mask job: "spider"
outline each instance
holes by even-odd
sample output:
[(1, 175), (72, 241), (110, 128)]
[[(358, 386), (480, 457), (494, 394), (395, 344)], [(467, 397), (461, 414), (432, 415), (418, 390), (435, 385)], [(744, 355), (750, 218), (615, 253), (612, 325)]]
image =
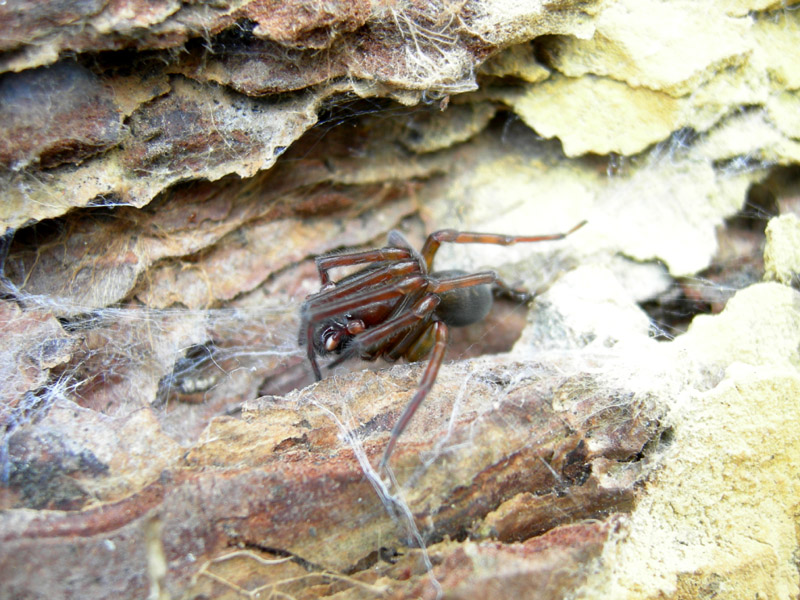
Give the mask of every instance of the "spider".
[[(416, 392), (395, 424), (380, 463), (381, 470), (386, 467), (399, 437), (432, 387), (443, 360), (448, 339), (448, 327), (460, 327), (479, 321), (489, 313), (494, 295), (504, 294), (525, 303), (533, 297), (523, 290), (515, 290), (500, 280), (494, 270), (469, 274), (459, 270), (432, 271), (432, 263), (441, 243), (474, 243), (510, 245), (522, 242), (561, 240), (584, 225), (586, 220), (564, 233), (530, 236), (509, 236), (497, 234), (464, 232), (448, 229), (436, 231), (428, 236), (420, 252), (416, 251), (400, 232), (393, 230), (389, 233), (387, 246), (379, 249), (326, 255), (315, 258), (321, 284), (321, 291), (307, 296), (301, 308), (299, 343), (306, 346), (308, 357), (317, 380), (322, 378), (316, 357), (333, 353), (339, 356), (327, 365), (331, 368), (355, 356), (370, 361), (381, 357), (391, 362), (403, 357), (411, 363), (431, 355)], [(330, 269), (365, 264), (363, 268), (335, 282), (330, 280)]]

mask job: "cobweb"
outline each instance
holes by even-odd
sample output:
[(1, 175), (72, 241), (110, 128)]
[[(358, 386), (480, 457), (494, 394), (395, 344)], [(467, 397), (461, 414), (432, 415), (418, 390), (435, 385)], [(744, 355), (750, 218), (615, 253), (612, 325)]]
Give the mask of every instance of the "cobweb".
[[(298, 301), (264, 305), (262, 296), (240, 299), (225, 308), (203, 309), (174, 308), (152, 309), (133, 302), (99, 309), (46, 295), (25, 293), (23, 284), (4, 276), (2, 308), (4, 392), (0, 452), (2, 484), (17, 489), (45, 461), (47, 453), (78, 456), (74, 463), (58, 465), (70, 476), (87, 469), (108, 472), (101, 444), (90, 435), (80, 441), (47, 418), (55, 410), (88, 410), (110, 422), (124, 424), (136, 413), (149, 412), (157, 416), (162, 432), (188, 447), (192, 444), (213, 415), (238, 415), (243, 403), (260, 395), (303, 386), (309, 375), (304, 350), (298, 346)], [(426, 547), (437, 534), (420, 529), (412, 510), (415, 482), (422, 478), (435, 462), (471, 447), (470, 438), (480, 435), (480, 431), (456, 435), (457, 424), (469, 397), (476, 425), (492, 411), (493, 402), (476, 409), (474, 389), (481, 389), (500, 403), (519, 379), (530, 379), (532, 371), (516, 369), (516, 374), (492, 375), (507, 380), (502, 386), (488, 380), (480, 370), (469, 371), (459, 387), (444, 430), (411, 475), (398, 482), (393, 471), (378, 474), (363, 446), (370, 432), (361, 426), (370, 416), (351, 409), (347, 393), (331, 401), (303, 391), (303, 400), (321, 411), (336, 425), (342, 446), (352, 450), (387, 513), (391, 515), (407, 544), (417, 549), (437, 598), (442, 594)], [(34, 508), (79, 508), (86, 500), (86, 489), (61, 490), (55, 480), (39, 477), (40, 493), (23, 492), (20, 501)], [(492, 325), (479, 334), (479, 339), (493, 336)], [(211, 562), (201, 572), (214, 579)], [(33, 431), (34, 442), (16, 434)], [(511, 314), (525, 313), (523, 307), (515, 304)], [(408, 366), (391, 371), (408, 376)], [(420, 374), (418, 365), (410, 378), (415, 383)], [(392, 396), (376, 397), (376, 407)], [(430, 417), (423, 412), (418, 421), (425, 424)], [(406, 393), (399, 385), (392, 388), (395, 393)], [(323, 578), (336, 578), (336, 574), (319, 574)], [(11, 240), (10, 235), (3, 250), (7, 253)], [(90, 494), (102, 496), (102, 491), (92, 490)], [(96, 432), (108, 433), (109, 426)]]
[[(550, 422), (532, 432), (527, 422), (535, 399), (555, 398), (565, 411), (586, 402), (591, 408), (567, 424), (573, 430), (595, 432), (595, 420), (604, 422), (611, 434), (626, 433), (633, 417), (655, 406), (653, 387), (664, 383), (659, 374), (645, 369), (637, 355), (642, 347), (613, 346), (620, 340), (592, 339), (589, 333), (571, 331), (546, 288), (534, 307), (534, 325), (543, 324), (565, 345), (535, 347), (529, 342), (501, 359), (460, 360), (444, 367), (428, 402), (419, 410), (402, 442), (413, 444), (423, 437), (434, 441), (414, 459), (403, 458), (385, 474), (374, 469), (374, 436), (391, 428), (385, 417), (410, 397), (421, 375), (421, 365), (399, 365), (377, 375), (356, 373), (333, 379), (333, 390), (306, 386), (311, 380), (304, 349), (298, 346), (298, 310), (304, 294), (278, 295), (259, 291), (243, 295), (224, 306), (212, 308), (150, 308), (134, 298), (107, 307), (84, 305), (50, 295), (25, 292), (26, 272), (21, 269), (12, 280), (3, 273), (0, 355), (4, 382), (1, 420), (0, 473), (3, 485), (15, 487), (45, 462), (47, 451), (61, 444), (77, 457), (73, 463), (58, 466), (67, 473), (107, 469), (102, 444), (65, 435), (47, 417), (54, 408), (92, 411), (106, 422), (125, 423), (137, 414), (154, 414), (159, 431), (184, 448), (192, 447), (213, 416), (240, 416), (243, 405), (261, 396), (286, 396), (288, 405), (301, 412), (306, 405), (322, 413), (337, 431), (340, 447), (352, 451), (385, 512), (391, 516), (404, 542), (418, 549), (436, 597), (442, 594), (427, 547), (442, 540), (437, 528), (416, 518), (427, 479), (439, 475), (468, 482), (475, 471), (514, 456), (526, 456), (525, 470), (544, 480), (541, 494), (553, 498), (551, 525), (594, 514), (574, 488), (585, 474), (566, 471), (540, 453), (562, 430)], [(661, 297), (649, 301), (651, 337), (673, 340), (697, 312), (719, 311), (728, 295), (748, 282), (726, 280), (724, 269), (681, 279)], [(104, 500), (103, 490), (79, 489), (55, 494), (25, 492), (18, 502), (34, 508), (81, 508), (90, 496)], [(774, 209), (754, 194), (741, 214), (729, 222), (731, 230), (743, 219), (742, 231), (752, 232)], [(576, 260), (566, 260), (556, 251), (545, 251), (536, 268), (558, 280), (561, 268), (574, 268)], [(245, 557), (258, 563), (264, 558), (254, 551), (238, 551), (205, 564), (199, 573), (213, 580), (220, 561)], [(656, 419), (626, 447), (635, 456), (659, 424)], [(675, 135), (675, 144), (659, 149), (658, 160), (672, 161), (685, 139)], [(479, 324), (476, 343), (496, 336), (501, 324)], [(625, 165), (619, 157), (611, 157), (606, 171), (610, 179)], [(54, 487), (53, 476), (37, 471), (37, 484)], [(37, 444), (14, 437), (27, 429), (33, 431)], [(6, 236), (0, 257), (5, 263), (13, 238)], [(315, 280), (311, 263), (305, 261), (305, 281)], [(147, 474), (153, 477), (170, 462), (164, 461)], [(510, 313), (518, 316), (526, 310), (517, 305)], [(463, 350), (456, 350), (449, 358), (461, 359)], [(321, 573), (320, 578), (336, 578), (341, 574)], [(590, 296), (581, 310), (592, 311)], [(370, 398), (367, 407), (356, 402), (362, 397)]]
[[(23, 390), (30, 406), (32, 402), (43, 410), (57, 398), (74, 397), (81, 405), (93, 407), (112, 417), (123, 416), (147, 406), (166, 408), (177, 401), (198, 404), (210, 401), (221, 386), (236, 387), (239, 376), (274, 371), (277, 365), (302, 355), (297, 343), (297, 307), (227, 308), (201, 310), (179, 309), (151, 309), (133, 306), (83, 310), (80, 306), (59, 304), (49, 298), (24, 296), (19, 300), (24, 310), (10, 305), (5, 323), (4, 349), (11, 360), (5, 361), (5, 407), (15, 407), (13, 396)], [(13, 318), (23, 314), (27, 320), (36, 320), (41, 328), (50, 327), (58, 337), (41, 339), (32, 338), (30, 328), (13, 328)], [(24, 389), (37, 369), (36, 380), (45, 385), (32, 389)], [(57, 319), (51, 315), (65, 310), (79, 316)]]

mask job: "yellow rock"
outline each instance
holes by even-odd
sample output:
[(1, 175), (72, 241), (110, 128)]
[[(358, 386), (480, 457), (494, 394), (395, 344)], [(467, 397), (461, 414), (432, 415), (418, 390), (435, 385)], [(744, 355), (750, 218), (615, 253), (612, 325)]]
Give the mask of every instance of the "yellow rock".
[(766, 228), (766, 247), (764, 252), (765, 274), (765, 279), (777, 281), (784, 284), (789, 285), (797, 281), (800, 273), (800, 220), (793, 214), (787, 214), (771, 219)]

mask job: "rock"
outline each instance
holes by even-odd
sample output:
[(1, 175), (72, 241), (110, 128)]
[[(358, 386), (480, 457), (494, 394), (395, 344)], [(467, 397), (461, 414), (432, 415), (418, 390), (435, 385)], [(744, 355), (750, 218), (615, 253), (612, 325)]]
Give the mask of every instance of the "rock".
[[(283, 596), (301, 598), (663, 597), (797, 595), (796, 538), (798, 299), (793, 283), (798, 150), (796, 45), (800, 11), (778, 0), (715, 0), (701, 9), (687, 2), (389, 3), (248, 0), (235, 3), (75, 3), (68, 7), (22, 2), (0, 4), (0, 97), (0, 359), (4, 375), (0, 395), (0, 580), (8, 597), (186, 597)], [(420, 249), (428, 232), (445, 227), (508, 234), (545, 234), (568, 230), (586, 219), (586, 225), (561, 241), (507, 246), (446, 244), (436, 256), (436, 269), (496, 270), (506, 283), (537, 294), (528, 307), (507, 300), (482, 322), (452, 333), (447, 358), (429, 395), (399, 440), (387, 474), (375, 471), (396, 419), (419, 385), (425, 365), (346, 363), (315, 383), (297, 333), (300, 303), (320, 287), (315, 255), (381, 246), (394, 228)], [(769, 227), (764, 284), (760, 260), (765, 218), (781, 214)]]
[[(796, 486), (787, 475), (795, 471), (799, 455), (796, 401), (799, 386), (797, 344), (800, 339), (800, 321), (797, 316), (798, 292), (774, 283), (753, 285), (735, 296), (720, 316), (697, 318), (689, 332), (673, 344), (671, 371), (676, 379), (687, 381), (682, 393), (675, 395), (669, 423), (673, 427), (670, 446), (665, 447), (664, 467), (642, 497), (628, 524), (627, 534), (606, 547), (604, 559), (616, 566), (587, 585), (585, 597), (679, 596), (693, 589), (713, 589), (722, 584), (719, 574), (723, 574), (726, 594), (747, 596), (759, 593), (790, 598), (800, 587), (793, 561)], [(694, 381), (684, 378), (688, 368), (695, 369)]]
[(770, 220), (766, 230), (767, 244), (764, 251), (765, 269), (765, 279), (777, 281), (786, 285), (791, 285), (795, 283), (800, 272), (800, 257), (798, 253), (800, 249), (800, 221), (794, 214), (788, 214)]

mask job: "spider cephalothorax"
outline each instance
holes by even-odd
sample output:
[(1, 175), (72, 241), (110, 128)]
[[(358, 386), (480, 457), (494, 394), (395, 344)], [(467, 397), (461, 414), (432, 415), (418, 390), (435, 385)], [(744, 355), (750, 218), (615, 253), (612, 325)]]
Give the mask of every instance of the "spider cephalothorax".
[[(581, 222), (566, 233), (532, 236), (513, 236), (440, 230), (429, 235), (421, 251), (417, 252), (400, 232), (390, 231), (387, 246), (379, 249), (322, 256), (315, 259), (322, 286), (320, 291), (307, 297), (301, 308), (300, 344), (305, 345), (316, 379), (322, 379), (316, 357), (333, 353), (339, 355), (327, 367), (332, 367), (352, 357), (375, 361), (379, 356), (391, 362), (403, 357), (412, 362), (431, 356), (416, 393), (395, 425), (381, 461), (381, 467), (385, 466), (401, 433), (434, 383), (445, 353), (448, 326), (464, 326), (483, 319), (491, 308), (494, 291), (509, 294), (523, 301), (530, 297), (526, 292), (510, 289), (492, 270), (471, 274), (456, 270), (430, 272), (434, 257), (441, 243), (483, 243), (504, 245), (562, 239), (585, 224)], [(330, 281), (329, 272), (332, 268), (366, 265), (361, 269), (335, 282)]]

